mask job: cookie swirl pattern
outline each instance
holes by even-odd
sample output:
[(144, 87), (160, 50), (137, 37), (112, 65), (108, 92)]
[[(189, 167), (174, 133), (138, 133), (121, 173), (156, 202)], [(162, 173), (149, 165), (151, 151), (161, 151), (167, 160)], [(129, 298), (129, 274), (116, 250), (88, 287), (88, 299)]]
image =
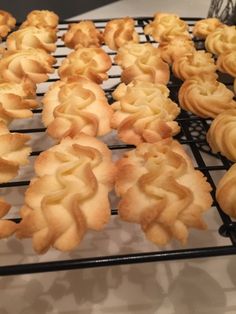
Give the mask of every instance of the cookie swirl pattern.
[(137, 145), (143, 142), (155, 142), (164, 138), (170, 137), (178, 133), (180, 129), (177, 122), (173, 121), (181, 111), (178, 106), (168, 98), (169, 94), (169, 91), (166, 86), (159, 84), (155, 84), (147, 82), (138, 81), (134, 81), (127, 86), (121, 83), (113, 93), (113, 98), (117, 101), (111, 105), (114, 110), (114, 113), (112, 119), (112, 127), (117, 129), (119, 138), (126, 143)]
[(147, 25), (145, 26), (144, 30), (145, 34), (150, 35), (158, 42), (167, 41), (177, 36), (183, 36), (187, 38), (191, 38), (188, 32), (188, 27), (187, 23), (179, 18), (180, 17), (175, 14), (165, 13), (159, 13), (159, 12), (154, 15), (154, 20)]
[(158, 245), (165, 245), (174, 238), (184, 244), (187, 242), (190, 228), (205, 229), (206, 225), (202, 217), (203, 213), (211, 206), (212, 201), (210, 193), (211, 188), (202, 173), (194, 169), (191, 161), (179, 143), (171, 139), (167, 139), (154, 144), (144, 143), (139, 145), (136, 149), (126, 153), (122, 159), (118, 162), (118, 174), (116, 182), (116, 192), (121, 196), (121, 200), (118, 206), (119, 214), (122, 219), (129, 222), (140, 224), (147, 238)]
[(83, 77), (72, 77), (66, 81), (58, 81), (51, 85), (49, 89), (44, 96), (43, 101), (44, 105), (42, 115), (43, 122), (46, 127), (49, 134), (53, 137), (59, 140), (67, 136), (73, 137), (82, 132), (91, 136), (101, 136), (111, 131), (110, 122), (113, 111), (107, 102), (105, 94), (99, 85)]
[(82, 22), (70, 24), (68, 30), (62, 37), (62, 39), (67, 47), (74, 49), (76, 49), (80, 47), (100, 47), (103, 42), (103, 33), (96, 29), (96, 28), (93, 22), (91, 21), (82, 21)]
[(224, 27), (218, 28), (207, 36), (205, 42), (205, 46), (208, 51), (216, 55), (220, 55), (220, 54), (236, 50), (236, 26), (229, 26), (225, 25)]
[(54, 30), (56, 30), (58, 25), (59, 19), (58, 15), (55, 12), (47, 10), (32, 10), (27, 16), (26, 20), (22, 23), (20, 28), (22, 28), (30, 26), (34, 26), (40, 28), (46, 28)]
[(55, 146), (44, 152), (38, 157), (35, 164), (35, 168), (37, 176), (31, 183), (26, 193), (25, 200), (25, 204), (21, 210), (22, 220), (17, 231), (17, 236), (21, 238), (31, 237), (35, 251), (39, 253), (45, 253), (51, 246), (62, 251), (69, 251), (75, 249), (81, 241), (87, 230), (102, 230), (107, 223), (110, 217), (110, 206), (108, 198), (108, 193), (112, 187), (115, 171), (115, 169), (111, 161), (111, 153), (106, 145), (94, 138), (81, 134), (75, 139), (67, 138), (62, 140), (60, 144)]
[(138, 43), (139, 41), (139, 36), (135, 29), (134, 25), (135, 23), (133, 19), (128, 17), (121, 19), (115, 19), (108, 22), (105, 27), (104, 34), (104, 40), (106, 45), (112, 50), (117, 50), (126, 43), (129, 42)]
[(6, 37), (11, 30), (14, 29), (16, 23), (16, 19), (8, 12), (3, 10), (0, 10), (0, 38), (5, 37)]
[(192, 76), (196, 76), (202, 74), (202, 73), (209, 74), (215, 73), (217, 68), (215, 64), (211, 54), (201, 50), (198, 51), (194, 51), (190, 53), (188, 53), (181, 57), (175, 60), (172, 66), (172, 68), (174, 75), (182, 80), (185, 80), (192, 77)]
[(4, 53), (3, 57), (0, 61), (0, 81), (14, 82), (19, 83), (25, 78), (28, 78), (35, 83), (40, 83), (46, 81), (48, 78), (48, 74), (54, 72), (53, 65), (56, 61), (54, 57), (50, 55), (42, 49), (38, 49), (30, 48), (31, 49), (23, 50), (9, 51)]
[(215, 18), (206, 18), (208, 19), (203, 19), (199, 21), (196, 22), (193, 28), (193, 35), (196, 37), (204, 39), (211, 33), (217, 29), (218, 28), (223, 26), (222, 22), (219, 19)]
[(213, 152), (220, 152), (222, 155), (235, 162), (236, 160), (236, 140), (235, 142), (236, 134), (236, 102), (235, 105), (235, 109), (227, 110), (224, 111), (215, 118), (212, 123), (207, 134), (207, 140)]
[(54, 30), (42, 28), (38, 28), (34, 26), (30, 26), (25, 28), (17, 30), (9, 35), (6, 42), (7, 49), (10, 51), (13, 50), (22, 50), (30, 48), (37, 48), (42, 49), (49, 53), (51, 53), (55, 51), (56, 50), (56, 46), (55, 41), (56, 43), (57, 38), (56, 34)]
[(71, 76), (79, 76), (77, 75), (83, 76), (100, 85), (103, 81), (108, 79), (107, 71), (111, 68), (112, 64), (111, 60), (108, 54), (106, 54), (104, 50), (100, 48), (80, 48), (72, 52), (63, 60), (61, 65), (58, 70), (59, 75), (61, 79), (66, 79)]
[(204, 118), (215, 118), (219, 114), (224, 111), (228, 109), (236, 108), (236, 103), (233, 99), (235, 94), (223, 84), (216, 80), (217, 76), (213, 74), (201, 74), (201, 75), (190, 78), (185, 81), (180, 88), (178, 96), (180, 105), (182, 108)]
[(236, 50), (230, 52), (221, 54), (218, 58), (216, 63), (219, 70), (220, 71), (224, 73), (227, 73), (235, 78), (236, 78)]
[(230, 169), (226, 172), (219, 182), (217, 186), (216, 193), (216, 198), (222, 210), (228, 215), (234, 218), (236, 218), (236, 196), (235, 192), (236, 184), (236, 164), (233, 164)]

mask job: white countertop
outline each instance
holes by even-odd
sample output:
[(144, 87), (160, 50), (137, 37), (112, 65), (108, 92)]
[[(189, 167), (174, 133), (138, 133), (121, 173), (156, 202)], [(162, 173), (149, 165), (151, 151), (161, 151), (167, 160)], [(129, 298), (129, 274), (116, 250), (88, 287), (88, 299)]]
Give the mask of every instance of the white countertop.
[(170, 0), (123, 0), (122, 1), (118, 1), (94, 10), (85, 13), (79, 16), (80, 19), (110, 18), (127, 16), (131, 16), (135, 17), (140, 16), (153, 16), (154, 13), (158, 11), (166, 12), (175, 13), (183, 17), (206, 17), (209, 8), (210, 0), (196, 0), (192, 1), (188, 0), (178, 0), (176, 1)]
[[(152, 314), (236, 314), (236, 308), (236, 266), (236, 256), (227, 256), (190, 260), (153, 263), (98, 268), (28, 275), (13, 276), (0, 278), (0, 314), (94, 314), (121, 314), (125, 313)], [(35, 257), (30, 245), (26, 246), (12, 239), (0, 242), (0, 251), (5, 253), (2, 259), (2, 264), (35, 261), (41, 261), (71, 258), (78, 258), (81, 252), (85, 251), (87, 256), (100, 253), (105, 254), (109, 251), (115, 254), (124, 254), (129, 251), (138, 252), (140, 247), (145, 250), (156, 250), (155, 246), (147, 242), (137, 227), (126, 223), (122, 223), (115, 216), (105, 232), (99, 235), (95, 246), (93, 240), (94, 235), (89, 235), (78, 251), (67, 255), (50, 251), (46, 256)], [(119, 1), (76, 17), (76, 19), (105, 18), (128, 16), (145, 16), (152, 15), (156, 11), (165, 11), (177, 13), (181, 16), (205, 17), (209, 6), (209, 1), (200, 0), (196, 1), (183, 0), (175, 1), (166, 0), (158, 1), (125, 0)], [(217, 232), (220, 222), (218, 215), (211, 211), (206, 217), (210, 229), (205, 233), (193, 231), (190, 238), (189, 247), (220, 245), (229, 245), (229, 240), (219, 236)], [(125, 243), (125, 247), (119, 247), (120, 239)], [(26, 254), (28, 258), (22, 259), (22, 253)], [(113, 234), (113, 241), (109, 240)], [(11, 255), (14, 250), (15, 255)]]

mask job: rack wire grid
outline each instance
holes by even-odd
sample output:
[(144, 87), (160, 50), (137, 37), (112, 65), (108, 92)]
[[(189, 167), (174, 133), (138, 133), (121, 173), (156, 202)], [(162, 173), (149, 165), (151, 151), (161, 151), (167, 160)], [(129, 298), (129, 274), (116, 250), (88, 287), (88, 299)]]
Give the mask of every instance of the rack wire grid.
[[(146, 240), (138, 226), (120, 221), (115, 206), (110, 210), (115, 223), (109, 230), (86, 236), (79, 248), (74, 252), (68, 253), (57, 253), (54, 249), (42, 256), (38, 256), (33, 252), (30, 240), (20, 241), (14, 238), (7, 239), (0, 242), (1, 261), (0, 272), (1, 276), (66, 270), (105, 266), (151, 262), (231, 255), (236, 253), (236, 224), (220, 208), (215, 199), (216, 177), (224, 172), (231, 166), (231, 162), (219, 154), (213, 154), (207, 144), (205, 136), (211, 120), (201, 118), (182, 110), (177, 120), (181, 127), (181, 132), (175, 138), (183, 144), (193, 159), (196, 168), (203, 172), (212, 187), (213, 206), (210, 211), (214, 216), (214, 232), (192, 231), (190, 235), (192, 244), (185, 248), (180, 247), (178, 243), (173, 243), (165, 249), (160, 249)], [(19, 222), (18, 214), (19, 208), (23, 204), (24, 191), (29, 183), (32, 176), (34, 158), (42, 151), (54, 144), (48, 137), (41, 122), (41, 109), (35, 109), (33, 120), (17, 121), (12, 124), (11, 131), (31, 134), (33, 139), (33, 149), (30, 166), (22, 171), (16, 180), (0, 185), (1, 194), (14, 204), (11, 216), (5, 218)], [(110, 103), (114, 102), (111, 94), (120, 82), (120, 68), (113, 63), (108, 80), (102, 86)], [(54, 55), (57, 59), (56, 69), (71, 50), (65, 47), (61, 37), (68, 27), (68, 22), (61, 21), (59, 27), (57, 49)], [(155, 44), (151, 37), (144, 34), (144, 26), (153, 19), (149, 17), (137, 17), (135, 21), (135, 27), (140, 36), (141, 43), (148, 42)], [(121, 143), (114, 134), (104, 139), (110, 149), (117, 155), (134, 146)], [(178, 103), (178, 92), (181, 82), (172, 75), (168, 85), (171, 99)], [(49, 84), (59, 79), (57, 74), (53, 74), (47, 82), (39, 84), (36, 97), (40, 100), (48, 88)], [(219, 73), (221, 81), (228, 86), (232, 85), (232, 79), (228, 76)], [(108, 21), (107, 19), (93, 21), (97, 28), (102, 30)], [(182, 18), (189, 24), (190, 29), (199, 18)], [(197, 49), (204, 49), (204, 43), (200, 40), (194, 40)], [(113, 253), (107, 252), (111, 243), (106, 238), (113, 236)], [(113, 60), (114, 52), (103, 46), (103, 47)], [(210, 216), (210, 225), (213, 220)], [(111, 199), (116, 198), (112, 194)], [(195, 239), (201, 238), (201, 242)]]

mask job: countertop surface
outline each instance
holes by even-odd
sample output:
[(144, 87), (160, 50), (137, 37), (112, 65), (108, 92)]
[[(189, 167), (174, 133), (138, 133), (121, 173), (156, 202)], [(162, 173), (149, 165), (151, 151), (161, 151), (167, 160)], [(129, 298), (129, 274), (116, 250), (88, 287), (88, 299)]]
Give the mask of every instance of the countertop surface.
[[(125, 313), (154, 314), (236, 314), (236, 266), (236, 256), (227, 256), (196, 259), (107, 267), (47, 273), (4, 277), (0, 277), (0, 314), (73, 314), (77, 313), (86, 314), (118, 314)], [(138, 226), (133, 226), (127, 223), (121, 223), (117, 217), (113, 217), (107, 229), (94, 240), (95, 234), (88, 235), (78, 251), (67, 255), (51, 250), (47, 255), (36, 257), (32, 250), (30, 241), (19, 242), (14, 239), (0, 241), (1, 265), (74, 258), (104, 255), (109, 253), (120, 254), (134, 253), (141, 250), (145, 252), (158, 250), (155, 246), (145, 240)], [(173, 12), (186, 17), (206, 17), (210, 1), (190, 1), (186, 0), (178, 1), (157, 1), (125, 0), (113, 3), (71, 19), (109, 18), (127, 16), (152, 16), (155, 11)], [(190, 237), (188, 247), (202, 247), (226, 245), (230, 244), (229, 240), (218, 235), (218, 229), (221, 223), (217, 213), (212, 208), (205, 216), (210, 229), (205, 232), (193, 231)], [(178, 249), (179, 245), (173, 244), (169, 249)]]

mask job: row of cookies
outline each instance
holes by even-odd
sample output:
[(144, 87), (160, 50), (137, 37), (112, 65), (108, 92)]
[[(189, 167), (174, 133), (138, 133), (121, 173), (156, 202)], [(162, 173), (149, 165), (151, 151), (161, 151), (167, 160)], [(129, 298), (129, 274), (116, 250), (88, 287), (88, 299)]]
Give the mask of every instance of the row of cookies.
[[(207, 134), (207, 140), (212, 148), (213, 152), (219, 152), (232, 161), (236, 161), (236, 151), (234, 143), (236, 108), (233, 92), (217, 80), (216, 69), (224, 73), (231, 75), (234, 79), (234, 89), (236, 93), (236, 74), (235, 70), (236, 66), (236, 45), (235, 47), (236, 30), (235, 26), (228, 26), (223, 24), (217, 19), (205, 19), (197, 22), (193, 29), (193, 35), (197, 37), (205, 40), (205, 46), (208, 51), (212, 53), (217, 60), (215, 65), (211, 55), (202, 51), (196, 52), (189, 46), (190, 53), (177, 60), (177, 62), (173, 60), (173, 71), (176, 76), (184, 81), (179, 92), (179, 101), (182, 108), (192, 112), (201, 117), (206, 118), (213, 118), (214, 120)], [(229, 215), (235, 218), (236, 214), (235, 200), (233, 193), (235, 186), (236, 179), (235, 165), (233, 165), (220, 181), (216, 191), (216, 197), (222, 209)], [(173, 19), (179, 26), (179, 30), (186, 32), (183, 21), (178, 21), (178, 17), (173, 16), (168, 19), (168, 15), (164, 16), (157, 14), (154, 21), (147, 28), (148, 33), (152, 35), (157, 41), (160, 41), (160, 48), (163, 44), (162, 40), (165, 36), (158, 36), (157, 31), (162, 29), (164, 23), (171, 23)], [(171, 27), (168, 35), (173, 31)], [(174, 39), (167, 39), (171, 42)]]
[[(175, 120), (180, 111), (179, 107), (168, 97), (169, 93), (168, 88), (164, 85), (169, 82), (170, 73), (169, 66), (163, 59), (170, 64), (191, 50), (194, 45), (190, 38), (171, 33), (168, 44), (165, 40), (157, 48), (149, 44), (129, 43), (120, 48), (114, 60), (122, 67), (121, 80), (129, 85), (122, 84), (113, 92), (113, 97), (118, 100), (112, 105), (115, 110), (114, 116), (118, 126), (118, 131), (122, 136), (122, 140), (137, 145), (136, 149), (125, 154), (122, 159), (117, 162), (118, 172), (115, 186), (116, 192), (121, 198), (118, 207), (120, 216), (123, 220), (134, 223), (138, 223), (148, 239), (159, 245), (165, 245), (173, 238), (178, 240), (184, 245), (187, 241), (190, 228), (205, 229), (206, 225), (203, 220), (202, 215), (211, 206), (212, 200), (210, 193), (211, 187), (201, 172), (195, 170), (190, 159), (182, 146), (176, 141), (171, 138), (181, 130)], [(156, 37), (161, 33), (170, 34), (167, 25), (155, 32)], [(144, 30), (147, 32), (149, 25)], [(182, 49), (177, 49), (178, 45)]]
[[(234, 89), (236, 94), (236, 69), (236, 46), (235, 42), (236, 36), (236, 26), (225, 26), (223, 25), (207, 36), (205, 44), (208, 50), (215, 54), (217, 58), (216, 64), (220, 72), (226, 73), (234, 79)], [(225, 106), (225, 110), (215, 117), (211, 125), (207, 135), (207, 139), (209, 144), (214, 152), (220, 152), (224, 156), (225, 156), (232, 161), (236, 162), (236, 147), (233, 135), (234, 131), (234, 124), (233, 122), (235, 118), (236, 101), (228, 99), (229, 106)], [(227, 132), (227, 140), (224, 139)]]
[[(216, 69), (224, 73), (228, 74), (234, 78), (234, 90), (236, 94), (236, 74), (235, 70), (236, 66), (236, 30), (235, 26), (229, 26), (222, 24), (218, 19), (206, 19), (197, 22), (192, 30), (195, 37), (205, 39), (205, 48), (214, 55), (217, 60), (215, 65), (213, 58), (208, 54), (208, 62), (203, 63), (200, 57), (200, 53), (205, 54), (201, 52), (198, 53), (199, 58), (193, 54), (186, 55), (173, 64), (173, 71), (175, 75), (184, 81), (179, 92), (179, 102), (182, 108), (192, 112), (201, 117), (206, 118), (210, 117), (214, 119), (207, 134), (207, 140), (213, 152), (219, 152), (232, 161), (236, 160), (235, 132), (236, 104), (233, 92), (223, 84), (217, 81), (217, 75), (214, 73)], [(236, 178), (235, 164), (226, 173), (220, 181), (216, 190), (216, 198), (223, 211), (232, 217), (236, 218), (236, 211), (234, 193)], [(186, 60), (188, 59), (187, 68), (186, 72)]]
[(42, 119), (47, 129), (48, 134), (57, 140), (59, 144), (53, 146), (39, 155), (35, 161), (35, 175), (25, 193), (25, 201), (20, 213), (22, 219), (18, 226), (16, 233), (17, 238), (32, 238), (34, 250), (38, 253), (44, 253), (51, 247), (64, 251), (69, 251), (76, 248), (88, 230), (101, 231), (108, 222), (111, 214), (108, 192), (113, 188), (116, 170), (111, 158), (111, 152), (105, 144), (98, 140), (95, 136), (101, 136), (111, 131), (110, 122), (112, 114), (112, 110), (108, 103), (104, 92), (99, 85), (108, 78), (107, 72), (112, 64), (110, 58), (101, 47), (84, 47), (82, 44), (68, 55), (62, 62), (58, 70), (59, 80), (53, 83), (46, 92), (42, 100), (43, 106)]
[(107, 23), (103, 32), (97, 29), (92, 21), (82, 21), (78, 23), (73, 23), (69, 25), (69, 29), (62, 37), (66, 46), (73, 49), (76, 49), (80, 47), (89, 48), (99, 48), (104, 43), (112, 50), (117, 50), (124, 44), (128, 42), (139, 42), (139, 36), (135, 29), (135, 21), (131, 18), (127, 17), (125, 18), (112, 20)]
[[(229, 100), (231, 103), (230, 109), (228, 105), (219, 115), (217, 115), (214, 119), (207, 134), (207, 140), (214, 153), (219, 152), (230, 160), (234, 162), (236, 161), (235, 129), (236, 125), (236, 104), (235, 100)], [(229, 75), (234, 78), (234, 90), (236, 94), (236, 41), (235, 43), (236, 35), (236, 26), (227, 26), (220, 24), (217, 29), (206, 37), (205, 45), (207, 50), (211, 51), (217, 58), (217, 63), (218, 70)], [(216, 198), (222, 210), (231, 217), (236, 218), (236, 211), (234, 191), (236, 186), (236, 166), (234, 163), (220, 180), (216, 189)]]
[[(28, 157), (32, 149), (26, 144), (31, 138), (28, 134), (14, 133), (10, 132), (8, 128), (10, 124), (14, 119), (31, 118), (33, 114), (31, 110), (37, 107), (36, 94), (36, 84), (44, 81), (48, 79), (47, 72), (53, 72), (51, 66), (54, 62), (54, 58), (47, 53), (54, 50), (52, 41), (56, 39), (55, 29), (52, 37), (49, 30), (51, 26), (51, 22), (53, 19), (56, 28), (58, 19), (53, 12), (45, 11), (33, 11), (28, 15), (26, 20), (20, 27), (20, 29), (13, 32), (7, 36), (8, 32), (15, 27), (15, 19), (7, 12), (1, 10), (0, 15), (2, 16), (0, 28), (2, 37), (6, 37), (1, 50), (0, 69), (0, 100), (1, 104), (0, 117), (0, 130), (1, 160), (0, 182), (5, 183), (17, 176), (19, 167), (28, 163)], [(10, 235), (15, 231), (17, 226), (13, 221), (5, 220), (0, 221), (1, 226), (0, 239)], [(9, 210), (11, 206), (1, 197), (0, 217), (3, 217)]]
[(67, 55), (58, 69), (60, 79), (51, 85), (42, 100), (43, 105), (42, 118), (48, 133), (60, 143), (53, 146), (39, 155), (35, 161), (35, 175), (25, 193), (24, 204), (20, 211), (21, 221), (17, 226), (16, 234), (17, 238), (32, 238), (34, 250), (38, 253), (44, 253), (51, 247), (64, 251), (69, 251), (76, 248), (88, 230), (101, 230), (108, 223), (110, 216), (110, 206), (108, 194), (113, 185), (115, 173), (115, 167), (111, 160), (111, 153), (105, 144), (94, 137), (104, 135), (110, 131), (110, 120), (112, 112), (102, 88), (97, 84), (108, 78), (106, 73), (111, 66), (111, 61), (109, 57), (101, 48), (89, 47), (81, 47)]
[[(236, 111), (236, 103), (228, 89), (227, 90), (222, 85), (213, 99), (212, 107), (217, 105), (220, 98), (220, 94), (226, 96), (223, 98), (224, 104), (221, 112), (218, 112), (211, 117), (214, 119), (207, 134), (207, 140), (214, 153), (219, 151), (222, 155), (235, 162), (236, 160), (236, 149), (234, 135), (235, 131)], [(234, 78), (234, 90), (236, 94), (236, 74), (235, 70), (236, 66), (236, 30), (235, 26), (225, 26), (216, 19), (209, 19), (214, 25), (214, 30), (202, 37), (205, 39), (205, 46), (207, 50), (214, 54), (217, 59), (216, 64), (219, 71), (228, 74)], [(216, 199), (224, 212), (234, 218), (236, 217), (236, 211), (234, 193), (236, 178), (235, 163), (224, 175), (219, 182), (216, 191)]]

